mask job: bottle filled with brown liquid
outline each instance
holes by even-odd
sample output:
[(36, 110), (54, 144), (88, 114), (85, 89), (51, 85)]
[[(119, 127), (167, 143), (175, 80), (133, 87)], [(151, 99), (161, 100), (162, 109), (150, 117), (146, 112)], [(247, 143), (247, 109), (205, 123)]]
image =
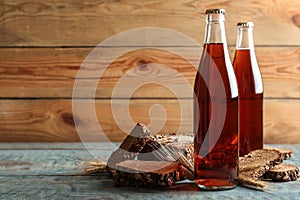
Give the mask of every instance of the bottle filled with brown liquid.
[(225, 33), (225, 10), (221, 9), (210, 9), (206, 11), (206, 32), (202, 56), (196, 76), (194, 87), (194, 125), (195, 137), (194, 141), (195, 173), (195, 184), (200, 188), (206, 190), (221, 190), (235, 188), (238, 169), (238, 87), (233, 67), (230, 61)]
[(250, 151), (263, 148), (263, 83), (261, 74), (259, 69), (254, 50), (253, 34), (253, 30), (254, 24), (251, 22), (241, 22), (237, 24), (238, 30), (236, 49), (233, 65), (238, 83), (239, 95), (239, 115), (240, 147), (239, 152), (241, 157), (242, 156), (249, 153)]

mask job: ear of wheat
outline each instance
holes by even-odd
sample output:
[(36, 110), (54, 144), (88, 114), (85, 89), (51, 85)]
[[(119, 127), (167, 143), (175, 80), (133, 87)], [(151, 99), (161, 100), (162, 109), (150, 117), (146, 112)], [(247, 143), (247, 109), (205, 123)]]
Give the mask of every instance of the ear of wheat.
[(188, 159), (187, 158), (184, 152), (179, 148), (174, 146), (162, 145), (161, 145), (157, 143), (153, 143), (149, 144), (154, 150), (153, 152), (152, 150), (153, 155), (159, 160), (164, 161), (176, 161), (181, 163), (187, 169), (192, 173), (194, 173), (194, 163)]

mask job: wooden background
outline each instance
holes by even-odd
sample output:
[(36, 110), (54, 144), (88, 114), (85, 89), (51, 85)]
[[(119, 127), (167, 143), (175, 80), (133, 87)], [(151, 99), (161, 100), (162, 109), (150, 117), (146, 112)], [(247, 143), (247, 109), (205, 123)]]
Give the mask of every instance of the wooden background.
[[(171, 67), (178, 72), (192, 85), (196, 71), (189, 63), (175, 55), (168, 52), (147, 48), (127, 53), (110, 63), (109, 55), (101, 61), (110, 65), (99, 82), (96, 93), (90, 91), (88, 82), (95, 80), (97, 76), (89, 76), (82, 80), (82, 96), (76, 96), (73, 100), (82, 103), (82, 115), (72, 115), (72, 92), (75, 78), (81, 64), (95, 46), (104, 40), (115, 34), (135, 28), (148, 27), (157, 27), (168, 28), (185, 34), (202, 44), (204, 36), (205, 18), (204, 11), (209, 8), (223, 8), (227, 11), (226, 18), (226, 33), (231, 57), (233, 57), (236, 37), (236, 22), (250, 20), (255, 23), (254, 37), (257, 57), (263, 77), (265, 93), (264, 106), (264, 135), (265, 143), (300, 143), (300, 13), (300, 0), (266, 0), (262, 1), (250, 0), (132, 0), (68, 0), (59, 2), (52, 0), (1, 0), (0, 5), (0, 142), (70, 142), (81, 141), (75, 127), (74, 119), (79, 124), (80, 134), (86, 141), (102, 140), (95, 126), (99, 124), (108, 138), (113, 141), (121, 141), (126, 134), (119, 127), (112, 115), (111, 98), (117, 81), (127, 72), (137, 66), (134, 76), (142, 77), (155, 70), (150, 63), (160, 63)], [(162, 132), (179, 131), (191, 134), (192, 126), (192, 105), (191, 96), (183, 96), (178, 99), (171, 91), (157, 84), (147, 84), (137, 90), (130, 99), (128, 108), (133, 121), (141, 121), (148, 125), (151, 121), (149, 113), (155, 104), (163, 106), (166, 112), (150, 113), (154, 121), (152, 126), (155, 130), (155, 123), (160, 124), (166, 119)], [(122, 97), (114, 100), (122, 121), (128, 129), (134, 127), (134, 123), (121, 115), (127, 99)], [(90, 118), (92, 114), (85, 110), (85, 103), (90, 101), (95, 105), (97, 121)], [(194, 60), (200, 59), (200, 55), (195, 55), (195, 47), (181, 45), (173, 48), (186, 48), (186, 56), (191, 52)], [(109, 53), (128, 46), (106, 46), (101, 48)], [(180, 103), (190, 112), (183, 114), (180, 109)], [(161, 77), (172, 81), (172, 76)], [(85, 69), (91, 73), (98, 67), (94, 69)], [(154, 71), (159, 77), (160, 71)], [(96, 98), (93, 103), (94, 93)]]

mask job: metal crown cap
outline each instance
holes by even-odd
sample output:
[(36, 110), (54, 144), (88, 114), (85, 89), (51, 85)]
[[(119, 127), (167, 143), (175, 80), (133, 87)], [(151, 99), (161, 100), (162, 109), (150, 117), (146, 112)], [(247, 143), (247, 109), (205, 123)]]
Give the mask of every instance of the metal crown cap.
[(225, 15), (226, 11), (225, 13), (225, 9), (207, 9), (206, 12), (206, 14), (221, 14)]
[(237, 26), (244, 27), (254, 27), (254, 23), (252, 22), (239, 22), (238, 21)]

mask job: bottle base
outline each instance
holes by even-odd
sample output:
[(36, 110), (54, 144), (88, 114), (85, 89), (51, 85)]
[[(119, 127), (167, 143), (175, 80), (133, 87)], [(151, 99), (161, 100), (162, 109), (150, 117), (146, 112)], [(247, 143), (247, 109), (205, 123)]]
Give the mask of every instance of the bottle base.
[(233, 189), (237, 186), (236, 182), (227, 180), (217, 179), (211, 178), (207, 178), (205, 179), (201, 179), (195, 180), (195, 184), (198, 185), (196, 186), (203, 190), (226, 190)]

